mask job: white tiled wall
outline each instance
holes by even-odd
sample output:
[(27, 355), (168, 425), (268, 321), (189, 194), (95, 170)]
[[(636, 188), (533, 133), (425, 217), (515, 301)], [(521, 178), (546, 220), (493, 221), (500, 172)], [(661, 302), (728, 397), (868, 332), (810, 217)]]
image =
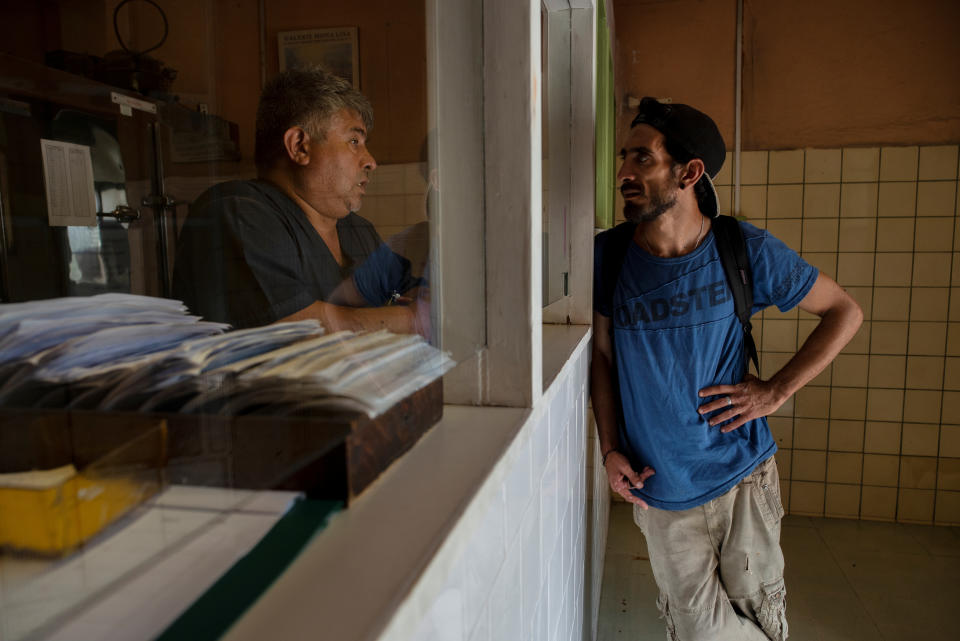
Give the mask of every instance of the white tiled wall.
[(595, 639), (598, 626), (599, 607), (609, 521), (611, 493), (601, 458), (601, 453), (592, 411), (588, 411), (588, 444), (586, 473), (588, 481), (587, 509), (588, 519), (588, 539), (593, 545), (587, 550), (588, 558), (588, 577), (591, 582), (589, 586), (590, 590), (585, 597), (590, 599), (589, 604), (584, 610), (592, 616), (589, 631), (591, 635), (586, 638)]
[[(866, 317), (861, 330), (836, 360), (769, 420), (780, 449), (777, 456), (784, 502), (794, 514), (949, 525), (960, 524), (960, 340), (960, 204), (958, 200), (958, 145), (783, 150), (743, 152), (741, 163), (741, 216), (774, 234), (846, 289), (860, 303)], [(794, 310), (784, 315), (772, 307), (756, 317), (753, 330), (761, 349), (761, 368), (767, 377), (786, 362), (818, 322), (815, 316)], [(729, 160), (717, 181), (722, 212), (732, 211), (733, 192)]]
[(464, 513), (445, 542), (381, 636), (379, 641), (487, 641), (532, 640), (583, 641), (594, 637), (609, 501), (603, 484), (598, 490), (592, 476), (598, 468), (594, 449), (588, 448), (588, 424), (586, 415), (589, 344), (585, 341), (574, 353)]
[[(741, 194), (739, 216), (771, 232), (847, 290), (860, 303), (865, 315), (863, 327), (836, 360), (769, 419), (780, 450), (777, 455), (784, 504), (792, 514), (945, 525), (960, 525), (960, 197), (960, 152), (957, 144), (747, 151), (741, 155)], [(819, 319), (795, 309), (783, 314), (772, 307), (754, 317), (754, 335), (760, 348), (762, 375), (768, 376), (783, 366), (815, 327)], [(723, 214), (733, 210), (732, 155), (715, 180)]]

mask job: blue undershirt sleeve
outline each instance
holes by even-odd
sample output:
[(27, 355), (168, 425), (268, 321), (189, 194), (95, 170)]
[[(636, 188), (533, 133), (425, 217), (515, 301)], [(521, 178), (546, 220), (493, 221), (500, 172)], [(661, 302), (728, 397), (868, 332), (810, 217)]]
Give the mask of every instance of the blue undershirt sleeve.
[(409, 260), (397, 254), (382, 242), (352, 274), (358, 291), (370, 306), (380, 306), (386, 304), (394, 293), (401, 294), (423, 284), (423, 279), (414, 277), (411, 273), (411, 265)]

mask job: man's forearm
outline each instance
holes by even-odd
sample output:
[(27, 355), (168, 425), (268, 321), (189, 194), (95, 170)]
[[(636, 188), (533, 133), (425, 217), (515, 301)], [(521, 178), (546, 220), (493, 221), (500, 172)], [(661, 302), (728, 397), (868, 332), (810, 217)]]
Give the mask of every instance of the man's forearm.
[(591, 401), (597, 427), (601, 454), (605, 454), (612, 450), (619, 448), (619, 442), (616, 415), (616, 406), (617, 398), (613, 388), (612, 365), (606, 355), (595, 351), (591, 361), (591, 374), (590, 385)]
[(329, 332), (345, 330), (357, 331), (386, 329), (395, 333), (417, 333), (421, 329), (417, 325), (415, 312), (411, 306), (395, 306), (372, 308), (354, 308), (335, 305), (321, 301), (317, 301), (309, 306), (283, 319), (285, 321), (294, 321), (312, 318), (318, 320)]
[(858, 305), (850, 298), (843, 304), (831, 309), (823, 315), (820, 322), (791, 360), (780, 370), (769, 379), (770, 384), (776, 389), (779, 400), (783, 402), (825, 369), (855, 335), (862, 322), (863, 315)]

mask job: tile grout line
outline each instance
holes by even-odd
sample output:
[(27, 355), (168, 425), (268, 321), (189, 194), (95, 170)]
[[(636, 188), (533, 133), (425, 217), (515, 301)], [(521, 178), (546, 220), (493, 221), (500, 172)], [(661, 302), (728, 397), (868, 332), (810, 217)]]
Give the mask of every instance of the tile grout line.
[[(832, 412), (834, 396), (833, 374), (835, 359), (828, 365), (830, 369), (829, 382), (830, 389), (827, 422), (826, 439), (824, 455), (823, 515), (826, 517), (830, 474), (830, 439), (833, 416)], [(835, 220), (836, 239), (833, 245), (833, 274), (835, 281), (839, 280), (839, 231), (840, 224), (839, 199), (840, 195), (838, 190), (837, 210), (834, 214)], [(806, 181), (807, 153), (805, 150), (804, 155), (805, 172), (804, 199), (806, 198)], [(842, 168), (842, 149), (839, 149), (840, 155), (840, 183), (842, 184), (843, 173)], [(805, 207), (802, 211), (805, 218)]]
[(866, 439), (867, 424), (870, 418), (869, 403), (870, 396), (871, 366), (873, 359), (873, 353), (872, 349), (874, 320), (873, 308), (876, 301), (876, 291), (877, 287), (876, 278), (876, 259), (879, 242), (879, 185), (882, 151), (883, 147), (878, 147), (875, 171), (877, 190), (877, 196), (874, 206), (874, 237), (873, 241), (874, 265), (874, 273), (870, 289), (871, 293), (870, 302), (871, 307), (869, 319), (867, 346), (867, 390), (865, 396), (864, 445), (863, 460), (861, 472), (860, 497), (858, 509), (858, 519), (862, 519), (864, 510), (864, 491), (865, 485), (863, 481), (864, 475), (866, 447), (865, 443)]
[[(790, 462), (788, 478), (787, 512), (788, 514), (793, 507), (792, 497), (794, 489), (794, 467), (793, 460), (796, 447), (797, 413), (797, 394), (795, 393), (790, 414), (791, 420), (791, 437)], [(769, 230), (770, 218), (770, 199), (772, 152), (767, 149), (766, 156), (766, 169), (765, 202), (764, 210), (766, 223), (765, 227)], [(766, 332), (767, 328), (767, 323), (763, 323), (762, 332)], [(802, 221), (801, 223), (801, 249), (802, 247)], [(764, 310), (764, 320), (766, 320), (766, 313)], [(796, 331), (799, 331), (799, 322)]]
[[(807, 149), (801, 149), (800, 214), (800, 242), (801, 250), (800, 254), (804, 259), (812, 253), (805, 250), (806, 238), (805, 230), (806, 226), (805, 206), (807, 186), (806, 180), (807, 160)], [(827, 452), (824, 448), (824, 465), (822, 477), (821, 504), (819, 511), (819, 516), (823, 516), (825, 512), (827, 466)], [(828, 400), (826, 410), (826, 416), (821, 420), (825, 420), (827, 427), (827, 440), (829, 436), (829, 428), (832, 393), (832, 388), (828, 388)], [(799, 349), (800, 343), (800, 328), (801, 320), (799, 308), (797, 311), (796, 330), (794, 345), (795, 349)], [(791, 464), (791, 475), (794, 469)], [(816, 452), (819, 450), (811, 450)]]
[[(941, 440), (943, 432), (945, 391), (946, 385), (946, 367), (951, 317), (950, 313), (953, 288), (953, 263), (957, 260), (956, 251), (956, 228), (957, 224), (956, 213), (960, 202), (958, 194), (960, 190), (960, 177), (954, 184), (954, 196), (953, 211), (954, 215), (953, 234), (951, 238), (951, 271), (948, 281), (949, 285), (947, 289), (947, 319), (943, 348), (943, 362), (941, 366), (940, 389), (940, 409), (939, 416), (940, 420), (937, 430), (937, 449), (935, 463), (933, 507), (932, 522), (935, 526), (937, 522), (938, 507), (940, 492), (940, 478)], [(955, 158), (958, 162), (960, 167), (960, 158)]]
[[(863, 484), (866, 441), (867, 418), (869, 387), (865, 387), (863, 404), (863, 417), (859, 448), (859, 468), (856, 485), (858, 494), (857, 500), (856, 519), (860, 519), (862, 507)], [(838, 226), (842, 215), (844, 164), (847, 148), (841, 148), (841, 172), (840, 203), (841, 211), (838, 211)], [(867, 343), (867, 352), (865, 362), (867, 378), (869, 376), (869, 360), (872, 353), (871, 345), (872, 331), (872, 323), (871, 321), (870, 334)], [(874, 247), (876, 247), (877, 225), (874, 223)], [(871, 273), (871, 290), (875, 282), (875, 273)], [(838, 233), (838, 264), (839, 262), (839, 231)], [(873, 261), (875, 272), (875, 253)], [(839, 277), (839, 263), (838, 265), (838, 279)], [(871, 306), (873, 297), (871, 292)], [(879, 175), (879, 165), (877, 169)]]
[(913, 248), (911, 254), (908, 301), (907, 306), (907, 342), (903, 376), (903, 396), (901, 408), (900, 444), (898, 458), (896, 503), (895, 512), (895, 522), (900, 523), (902, 505), (901, 500), (904, 494), (903, 479), (904, 453), (904, 444), (906, 420), (907, 382), (907, 366), (911, 353), (911, 330), (914, 325), (912, 304), (914, 299), (913, 294), (914, 268), (918, 251), (918, 240), (917, 233), (918, 229), (917, 202), (919, 191), (916, 185), (919, 175), (920, 149), (917, 145), (917, 157), (914, 176), (913, 221)]

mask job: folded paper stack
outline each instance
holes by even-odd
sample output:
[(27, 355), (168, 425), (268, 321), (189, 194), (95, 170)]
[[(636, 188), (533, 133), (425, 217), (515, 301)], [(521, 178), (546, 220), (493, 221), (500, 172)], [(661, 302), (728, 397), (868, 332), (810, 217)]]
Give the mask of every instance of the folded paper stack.
[(282, 323), (230, 332), (228, 326), (191, 317), (179, 301), (123, 294), (89, 296), (0, 305), (0, 406), (244, 415), (250, 414), (283, 415), (340, 411), (361, 412), (373, 418), (452, 368), (453, 360), (417, 335), (399, 335), (384, 331), (360, 333), (345, 331), (327, 335), (316, 321)]

